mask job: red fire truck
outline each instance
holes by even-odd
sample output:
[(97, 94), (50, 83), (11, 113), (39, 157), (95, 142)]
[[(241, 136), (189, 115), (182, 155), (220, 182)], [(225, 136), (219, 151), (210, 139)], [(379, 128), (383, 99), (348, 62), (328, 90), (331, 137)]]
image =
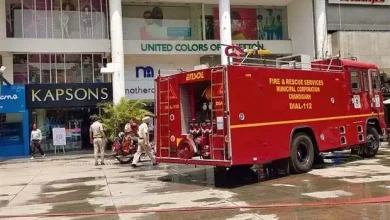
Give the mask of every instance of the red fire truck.
[(201, 165), (212, 165), (220, 168), (227, 167), (250, 166), (256, 164), (264, 164), (281, 159), (288, 159), (290, 170), (295, 173), (302, 173), (310, 170), (314, 160), (320, 153), (340, 149), (352, 149), (352, 153), (365, 157), (374, 157), (378, 151), (380, 135), (385, 135), (385, 124), (379, 72), (376, 64), (345, 59), (332, 58), (306, 63), (296, 62), (298, 56), (290, 56), (290, 60), (281, 58), (274, 60), (267, 60), (258, 55), (254, 58), (248, 55), (259, 54), (257, 50), (244, 51), (237, 46), (227, 46), (225, 52), (231, 61), (228, 65), (162, 76), (160, 73), (156, 80), (155, 112), (157, 116), (155, 129), (156, 145), (156, 154), (158, 162)]

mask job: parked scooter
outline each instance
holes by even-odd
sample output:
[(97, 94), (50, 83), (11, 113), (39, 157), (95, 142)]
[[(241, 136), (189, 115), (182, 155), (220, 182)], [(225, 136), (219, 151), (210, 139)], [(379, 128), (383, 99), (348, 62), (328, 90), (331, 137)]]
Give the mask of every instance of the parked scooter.
[(138, 142), (138, 137), (129, 135), (125, 135), (125, 133), (124, 132), (120, 132), (118, 136), (119, 137), (116, 137), (112, 146), (116, 159), (122, 164), (127, 164), (131, 163), (137, 150)]
[[(124, 132), (120, 132), (113, 142), (112, 147), (114, 154), (114, 155), (118, 161), (122, 164), (128, 164), (132, 162), (135, 154), (137, 152), (138, 144), (138, 136), (136, 131), (138, 130), (138, 125), (134, 123), (134, 124), (131, 125), (131, 128), (134, 133), (125, 134)], [(153, 153), (154, 155), (155, 153), (155, 146), (154, 135), (153, 130), (150, 130), (150, 142)], [(140, 161), (141, 163), (141, 158)]]

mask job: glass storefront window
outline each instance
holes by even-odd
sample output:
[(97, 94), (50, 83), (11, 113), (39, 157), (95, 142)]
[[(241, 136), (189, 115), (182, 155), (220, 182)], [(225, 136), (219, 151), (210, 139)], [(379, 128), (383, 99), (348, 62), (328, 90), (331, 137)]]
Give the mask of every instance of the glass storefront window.
[(127, 40), (201, 40), (201, 28), (202, 6), (201, 4), (161, 4), (157, 5), (143, 4), (128, 4), (122, 6), (124, 39)]
[(66, 81), (68, 83), (80, 83), (82, 82), (81, 69), (81, 55), (79, 54), (66, 54), (65, 57)]
[(59, 54), (57, 55), (56, 56), (56, 68), (57, 72), (56, 79), (56, 83), (65, 83), (65, 61), (64, 54)]
[(15, 54), (13, 57), (13, 61), (14, 77), (13, 75), (14, 80), (14, 84), (27, 84), (28, 82), (28, 77), (27, 58), (27, 54)]
[(42, 83), (44, 83), (48, 84), (52, 83), (51, 73), (51, 69), (50, 58), (51, 58), (50, 54), (41, 54), (41, 67)]
[(94, 69), (94, 76), (95, 82), (103, 82), (102, 73), (101, 75), (100, 68), (104, 67), (100, 61), (102, 61), (102, 55), (98, 54), (94, 54), (93, 57), (94, 63), (93, 61)]
[(89, 83), (93, 82), (93, 72), (92, 59), (92, 55), (90, 54), (83, 54), (82, 59), (83, 67), (83, 76), (84, 82), (88, 82)]
[(38, 125), (38, 127), (42, 132), (43, 139), (42, 140), (41, 145), (44, 150), (54, 150), (53, 141), (53, 128), (65, 128), (66, 134), (66, 150), (78, 150), (82, 148), (88, 148), (93, 146), (90, 144), (89, 135), (89, 129), (92, 122), (89, 115), (98, 114), (99, 112), (97, 108), (70, 108), (68, 109), (37, 109), (33, 110), (32, 115), (32, 121)]
[(31, 84), (37, 84), (41, 83), (41, 77), (40, 68), (41, 70), (40, 63), (41, 65), (40, 55), (38, 54), (29, 54), (28, 57), (28, 70), (29, 74), (28, 76), (30, 85)]
[[(232, 6), (231, 11), (232, 40), (282, 40), (287, 39), (287, 14), (285, 8), (267, 8), (243, 6)], [(219, 14), (218, 5), (205, 5), (205, 32), (206, 39), (210, 40), (219, 39)]]
[(50, 83), (81, 83), (104, 82), (108, 82), (108, 79), (103, 78), (100, 72), (100, 69), (103, 65), (103, 54), (13, 54), (14, 80), (15, 84), (41, 83), (45, 84)]
[(6, 0), (6, 21), (7, 37), (12, 38), (83, 38), (108, 39), (108, 15), (107, 10), (108, 0)]

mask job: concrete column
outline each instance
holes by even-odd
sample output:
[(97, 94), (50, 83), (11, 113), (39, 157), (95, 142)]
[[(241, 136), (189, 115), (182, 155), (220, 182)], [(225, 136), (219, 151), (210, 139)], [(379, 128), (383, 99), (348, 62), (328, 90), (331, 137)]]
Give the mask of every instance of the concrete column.
[(1, 43), (1, 39), (7, 38), (6, 37), (6, 1), (0, 1), (0, 45)]
[(326, 1), (322, 0), (315, 0), (314, 3), (314, 14), (316, 42), (316, 58), (319, 59), (325, 58), (326, 54), (326, 52), (328, 49), (327, 28), (326, 7)]
[[(0, 54), (2, 58), (2, 65), (6, 67), (6, 69), (3, 75), (5, 79), (7, 79), (12, 85), (13, 83), (13, 54), (9, 53), (0, 53)], [(1, 40), (0, 38), (0, 42), (1, 44)]]
[(220, 48), (221, 56), (221, 64), (223, 65), (227, 65), (228, 63), (228, 58), (225, 53), (225, 48), (227, 47), (223, 45), (230, 45), (232, 44), (231, 31), (231, 27), (230, 6), (230, 0), (219, 0), (219, 18), (220, 32), (220, 36), (221, 50)]
[(114, 104), (118, 104), (121, 98), (125, 97), (125, 91), (124, 68), (124, 62), (123, 41), (122, 18), (121, 0), (109, 0), (110, 20), (111, 47), (112, 63), (115, 64), (115, 70), (113, 74), (113, 98)]

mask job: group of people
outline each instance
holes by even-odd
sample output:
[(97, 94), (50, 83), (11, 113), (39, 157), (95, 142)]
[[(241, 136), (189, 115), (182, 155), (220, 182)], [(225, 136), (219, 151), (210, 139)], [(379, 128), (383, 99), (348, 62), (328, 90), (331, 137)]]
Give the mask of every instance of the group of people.
[[(126, 125), (124, 130), (126, 134), (131, 132), (136, 133), (138, 140), (138, 147), (133, 159), (132, 164), (133, 167), (137, 167), (137, 163), (140, 161), (140, 157), (144, 152), (152, 160), (153, 165), (157, 165), (156, 160), (152, 152), (152, 148), (150, 142), (149, 135), (149, 125), (150, 117), (144, 117), (142, 120), (142, 124), (139, 126), (137, 131), (132, 131), (135, 127), (131, 125), (135, 122), (132, 120)], [(90, 127), (89, 134), (91, 144), (93, 144), (94, 148), (94, 152), (95, 166), (99, 165), (98, 161), (99, 153), (100, 152), (101, 161), (100, 165), (105, 165), (104, 159), (104, 155), (106, 144), (107, 139), (103, 127), (103, 125), (100, 120), (96, 120)], [(41, 153), (42, 157), (46, 156), (41, 147), (42, 133), (35, 123), (32, 130), (30, 139), (32, 151), (32, 155), (31, 159), (35, 159), (35, 151), (37, 150)]]

